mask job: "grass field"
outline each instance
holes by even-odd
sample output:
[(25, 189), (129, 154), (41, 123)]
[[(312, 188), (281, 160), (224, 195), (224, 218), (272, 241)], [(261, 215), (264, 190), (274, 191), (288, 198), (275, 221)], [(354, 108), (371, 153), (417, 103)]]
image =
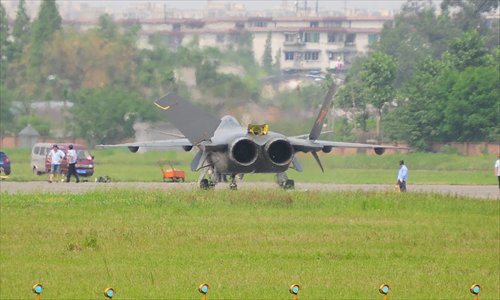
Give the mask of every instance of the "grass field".
[(291, 299), (287, 289), (293, 282), (302, 285), (300, 299), (382, 299), (377, 290), (382, 283), (388, 283), (392, 289), (388, 299), (473, 299), (468, 289), (474, 282), (482, 285), (481, 299), (499, 299), (500, 292), (500, 201), (483, 201), (430, 194), (409, 193), (315, 192), (272, 190), (231, 192), (223, 190), (205, 192), (117, 190), (84, 194), (0, 194), (0, 299), (29, 299), (34, 297), (30, 286), (39, 281), (46, 287), (41, 299), (103, 299), (104, 288), (113, 287), (116, 291), (115, 299), (200, 299), (196, 287), (206, 281), (212, 288), (207, 299)]
[[(351, 183), (357, 184), (370, 183), (391, 184), (395, 182), (399, 159), (405, 159), (410, 171), (409, 184), (466, 184), (493, 185), (497, 184), (497, 180), (493, 173), (493, 164), (496, 159), (495, 155), (465, 156), (454, 154), (412, 153), (392, 155), (364, 155), (338, 156), (330, 154), (320, 156), (326, 170), (323, 174), (311, 155), (297, 154), (304, 167), (304, 172), (300, 173), (293, 170), (289, 172), (288, 176), (298, 182)], [(186, 171), (188, 181), (196, 181), (199, 174), (189, 170), (190, 162), (194, 156), (194, 151), (189, 153), (176, 151), (162, 152), (131, 153), (125, 149), (100, 149), (91, 151), (95, 157), (95, 176), (110, 176), (113, 181), (162, 181), (162, 175), (158, 164), (158, 160), (167, 160), (172, 162), (176, 168)], [(12, 162), (13, 173), (8, 180), (20, 181), (47, 180), (47, 176), (36, 176), (31, 173), (30, 160), (30, 150), (7, 150)], [(250, 181), (273, 181), (275, 177), (271, 174), (251, 174), (244, 178)]]

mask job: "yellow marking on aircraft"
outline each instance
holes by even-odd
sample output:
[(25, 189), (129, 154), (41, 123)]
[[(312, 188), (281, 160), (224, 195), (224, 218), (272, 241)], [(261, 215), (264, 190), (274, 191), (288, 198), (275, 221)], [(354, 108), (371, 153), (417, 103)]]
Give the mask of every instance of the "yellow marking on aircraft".
[(164, 106), (161, 105), (155, 102), (154, 104), (161, 109), (166, 111), (166, 110), (170, 109), (171, 106), (170, 105)]
[(249, 134), (256, 135), (267, 135), (269, 130), (269, 125), (267, 124), (258, 125), (254, 124), (249, 124), (248, 127), (247, 131)]

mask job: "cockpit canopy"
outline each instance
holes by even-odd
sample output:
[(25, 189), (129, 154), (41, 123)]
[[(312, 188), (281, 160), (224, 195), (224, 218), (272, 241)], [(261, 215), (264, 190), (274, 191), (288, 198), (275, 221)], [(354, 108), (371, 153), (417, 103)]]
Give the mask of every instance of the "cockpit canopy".
[(221, 118), (221, 123), (219, 124), (219, 128), (239, 127), (241, 127), (240, 123), (232, 116), (227, 115)]

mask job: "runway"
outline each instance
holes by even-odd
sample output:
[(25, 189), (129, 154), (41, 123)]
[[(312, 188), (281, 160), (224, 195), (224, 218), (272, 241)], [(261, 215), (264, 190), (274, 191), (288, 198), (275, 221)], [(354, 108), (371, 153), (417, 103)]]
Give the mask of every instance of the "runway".
[[(175, 183), (153, 182), (121, 182), (99, 183), (92, 182), (70, 183), (57, 182), (49, 183), (44, 181), (20, 182), (0, 181), (0, 193), (7, 193), (82, 193), (97, 190), (122, 189), (144, 189), (165, 190), (174, 189), (193, 190), (198, 189), (198, 183)], [(408, 185), (408, 192), (425, 192), (436, 193), (467, 197), (477, 199), (481, 199), (500, 200), (500, 194), (498, 186), (494, 185)], [(394, 185), (378, 184), (334, 184), (312, 183), (304, 183), (296, 182), (295, 187), (296, 191), (318, 190), (325, 191), (394, 191)], [(269, 182), (240, 182), (237, 189), (277, 189), (279, 188), (275, 183)], [(218, 184), (216, 189), (228, 189), (228, 184)]]

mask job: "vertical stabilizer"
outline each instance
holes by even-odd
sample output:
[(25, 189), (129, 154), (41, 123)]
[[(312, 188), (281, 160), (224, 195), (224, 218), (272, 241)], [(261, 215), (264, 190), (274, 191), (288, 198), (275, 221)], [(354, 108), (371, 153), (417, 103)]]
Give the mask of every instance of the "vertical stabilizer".
[(327, 93), (325, 97), (320, 111), (316, 119), (313, 127), (309, 135), (309, 140), (317, 140), (319, 137), (323, 128), (324, 120), (328, 113), (330, 109), (331, 103), (334, 95), (336, 91), (336, 85), (334, 81), (332, 81)]
[(214, 133), (221, 121), (210, 114), (195, 106), (187, 100), (174, 93), (170, 93), (154, 102), (157, 107), (163, 110), (169, 121), (194, 145), (196, 145), (205, 140), (208, 140), (213, 137)]

